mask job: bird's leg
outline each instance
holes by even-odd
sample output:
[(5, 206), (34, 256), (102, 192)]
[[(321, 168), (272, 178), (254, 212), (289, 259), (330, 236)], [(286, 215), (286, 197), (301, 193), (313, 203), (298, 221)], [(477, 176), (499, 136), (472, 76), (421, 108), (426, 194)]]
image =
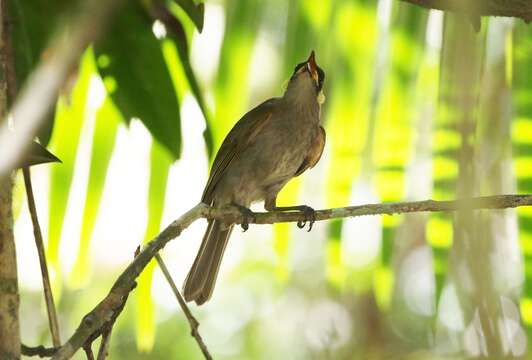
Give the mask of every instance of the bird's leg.
[(315, 209), (306, 205), (291, 206), (281, 207), (276, 206), (276, 197), (265, 200), (264, 208), (268, 211), (299, 211), (304, 212), (305, 218), (302, 222), (301, 220), (297, 222), (297, 226), (302, 229), (306, 226), (307, 220), (309, 223), (309, 227), (308, 232), (310, 232), (316, 219)]
[(249, 221), (254, 222), (255, 220), (255, 214), (248, 208), (244, 206), (236, 204), (232, 204), (233, 206), (237, 208), (242, 215), (243, 219), (241, 226), (244, 232), (248, 230), (249, 228)]

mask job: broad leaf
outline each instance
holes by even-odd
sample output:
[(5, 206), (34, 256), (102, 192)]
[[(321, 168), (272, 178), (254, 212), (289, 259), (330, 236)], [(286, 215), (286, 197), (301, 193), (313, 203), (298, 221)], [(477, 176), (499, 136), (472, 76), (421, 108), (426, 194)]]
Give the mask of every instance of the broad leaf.
[(106, 176), (110, 160), (116, 139), (116, 133), (122, 117), (110, 99), (106, 98), (96, 115), (89, 175), (82, 220), (80, 243), (78, 255), (74, 268), (71, 274), (71, 282), (73, 286), (78, 287), (83, 286), (88, 279), (90, 272), (90, 263), (89, 258), (90, 242), (96, 221), (100, 203), (104, 188)]
[(51, 150), (64, 162), (59, 166), (51, 167), (50, 181), (49, 220), (48, 233), (47, 256), (57, 273), (59, 269), (59, 247), (64, 219), (66, 211), (74, 169), (81, 128), (84, 120), (90, 81), (95, 71), (93, 53), (87, 50), (81, 61), (79, 77), (72, 93), (69, 105), (63, 98), (59, 102), (58, 109), (55, 121), (55, 127), (53, 136), (51, 140)]
[(180, 156), (181, 146), (181, 136), (180, 119), (178, 99), (163, 56), (160, 43), (152, 32), (152, 21), (140, 5), (135, 2), (130, 2), (122, 11), (105, 37), (95, 45), (95, 51), (97, 55), (97, 66), (108, 92), (123, 115), (124, 119), (128, 121), (132, 118), (139, 118), (149, 130), (154, 138), (167, 148), (176, 159)]

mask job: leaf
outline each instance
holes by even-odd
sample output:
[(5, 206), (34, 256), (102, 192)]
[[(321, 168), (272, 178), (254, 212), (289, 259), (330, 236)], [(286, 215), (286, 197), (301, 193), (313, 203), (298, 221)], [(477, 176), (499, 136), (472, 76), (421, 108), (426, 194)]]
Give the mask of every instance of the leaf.
[[(505, 38), (509, 46), (507, 50), (507, 71), (510, 84), (512, 88), (512, 99), (514, 111), (514, 117), (512, 123), (511, 136), (513, 152), (513, 163), (517, 180), (517, 193), (532, 193), (532, 187), (532, 137), (532, 90), (530, 84), (532, 84), (532, 73), (529, 68), (532, 61), (532, 49), (530, 45), (532, 30), (529, 25), (517, 21), (514, 25), (513, 37)], [(528, 208), (521, 208), (517, 210), (519, 229), (519, 239), (525, 261), (525, 281), (523, 295), (521, 302), (521, 313), (528, 330), (529, 337), (532, 337), (532, 262), (531, 258), (532, 252), (532, 210)]]
[[(144, 240), (144, 244), (155, 237), (160, 231), (161, 223), (164, 207), (167, 182), (169, 170), (172, 160), (165, 149), (158, 142), (153, 142), (151, 151), (150, 177), (148, 199), (148, 220)], [(136, 317), (137, 321), (136, 328), (138, 350), (145, 351), (150, 351), (153, 346), (155, 338), (155, 326), (153, 301), (151, 295), (151, 290), (154, 266), (153, 260), (139, 277), (137, 291), (136, 289), (137, 299)]]
[[(210, 125), (211, 121), (211, 113), (208, 108), (198, 82), (191, 65), (189, 57), (189, 50), (186, 32), (183, 25), (175, 15), (167, 8), (161, 5), (155, 3), (152, 12), (166, 27), (170, 35), (167, 39), (171, 40), (177, 51), (179, 59), (173, 55), (173, 51), (166, 45), (166, 57), (170, 72), (175, 75), (183, 73), (189, 87), (199, 106), (206, 121), (206, 128), (204, 133), (204, 137), (207, 147), (209, 157), (214, 156), (213, 145), (213, 139)], [(181, 71), (177, 71), (175, 64), (176, 62), (181, 65)], [(183, 76), (174, 76), (180, 83)]]
[(179, 158), (181, 149), (181, 131), (178, 99), (169, 74), (161, 48), (160, 43), (155, 37), (152, 31), (152, 23), (147, 15), (137, 2), (128, 2), (106, 36), (94, 46), (97, 57), (97, 66), (109, 94), (127, 122), (134, 117), (139, 118), (151, 133), (153, 137), (166, 147), (175, 158)]
[(59, 247), (64, 218), (66, 211), (73, 174), (77, 150), (81, 129), (85, 115), (90, 79), (95, 70), (93, 54), (89, 49), (82, 57), (78, 79), (73, 91), (69, 106), (64, 99), (60, 99), (56, 116), (54, 133), (51, 140), (51, 149), (64, 163), (60, 166), (52, 166), (50, 174), (50, 186), (49, 215), (47, 258), (59, 274)]
[[(326, 72), (324, 90), (328, 99), (326, 103), (326, 128), (330, 157), (326, 179), (326, 198), (328, 207), (346, 206), (350, 203), (352, 190), (357, 178), (361, 173), (364, 145), (368, 141), (370, 122), (370, 106), (372, 77), (374, 72), (374, 44), (377, 37), (375, 8), (352, 2), (345, 2), (340, 5), (329, 27), (330, 36), (338, 39), (338, 44), (336, 62), (328, 65), (336, 71)], [(357, 291), (366, 290), (368, 285), (367, 274), (354, 274), (345, 256), (345, 247), (348, 242), (345, 238), (345, 231), (350, 225), (342, 218), (328, 225), (327, 273), (329, 282), (337, 287), (348, 286), (352, 289), (355, 285)], [(364, 32), (358, 32), (355, 28), (364, 27)], [(293, 36), (292, 43), (297, 44), (297, 36)], [(339, 71), (342, 76), (331, 79)], [(354, 275), (358, 284), (350, 280)], [(359, 184), (365, 183), (360, 179)]]
[(215, 87), (215, 98), (216, 106), (215, 115), (211, 124), (215, 147), (219, 146), (227, 133), (238, 120), (247, 110), (249, 94), (247, 90), (248, 84), (249, 68), (251, 64), (253, 46), (256, 40), (260, 21), (259, 17), (264, 3), (257, 0), (252, 0), (243, 2), (233, 1), (227, 3), (226, 10), (226, 29), (221, 49), (219, 66)]
[(77, 259), (71, 274), (71, 284), (75, 287), (80, 287), (84, 285), (88, 279), (90, 273), (89, 252), (89, 246), (97, 217), (101, 198), (103, 193), (107, 171), (112, 153), (115, 144), (117, 128), (122, 118), (112, 101), (107, 97), (98, 111), (96, 116), (88, 183), (82, 219), (80, 243)]
[[(39, 62), (47, 44), (48, 40), (57, 20), (60, 7), (57, 2), (38, 0), (30, 1), (10, 0), (8, 6), (10, 10), (12, 25), (12, 40), (15, 62), (15, 69), (18, 87), (20, 88), (32, 70)], [(53, 127), (55, 114), (55, 106), (48, 116), (48, 119), (43, 126), (38, 135), (40, 141), (43, 145), (47, 145), (50, 139)]]
[(174, 0), (184, 11), (189, 17), (195, 25), (199, 32), (201, 33), (203, 29), (204, 19), (204, 4), (202, 3), (196, 5), (192, 0)]
[(49, 151), (43, 146), (36, 142), (32, 142), (28, 151), (28, 153), (25, 157), (23, 161), (18, 167), (24, 167), (53, 162), (60, 162), (62, 161)]

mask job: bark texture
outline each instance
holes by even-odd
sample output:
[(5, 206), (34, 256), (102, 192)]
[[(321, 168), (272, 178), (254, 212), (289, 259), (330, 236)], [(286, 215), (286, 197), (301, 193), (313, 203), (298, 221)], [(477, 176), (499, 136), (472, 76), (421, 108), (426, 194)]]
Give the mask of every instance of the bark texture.
[(19, 309), (19, 300), (17, 280), (17, 273), (16, 254), (13, 233), (13, 222), (11, 206), (11, 196), (12, 182), (9, 177), (8, 179), (3, 179), (0, 183), (0, 359), (7, 360), (20, 358), (20, 352)]
[[(12, 199), (12, 179), (9, 175), (0, 178), (0, 359), (6, 360), (19, 359), (20, 355), (19, 300), (17, 274), (16, 253), (13, 232)], [(5, 119), (8, 105), (8, 73), (7, 69), (11, 54), (11, 44), (7, 27), (8, 21), (6, 0), (0, 0), (0, 119)]]

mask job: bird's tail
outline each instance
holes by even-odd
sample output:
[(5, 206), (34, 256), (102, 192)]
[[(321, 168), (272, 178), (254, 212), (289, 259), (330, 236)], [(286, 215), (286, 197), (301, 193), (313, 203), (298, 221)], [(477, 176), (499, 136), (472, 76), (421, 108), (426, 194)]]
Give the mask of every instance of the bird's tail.
[(233, 225), (228, 227), (220, 221), (214, 220), (210, 220), (200, 248), (192, 266), (185, 280), (183, 292), (186, 301), (195, 301), (199, 306), (209, 300), (212, 294), (221, 262)]

